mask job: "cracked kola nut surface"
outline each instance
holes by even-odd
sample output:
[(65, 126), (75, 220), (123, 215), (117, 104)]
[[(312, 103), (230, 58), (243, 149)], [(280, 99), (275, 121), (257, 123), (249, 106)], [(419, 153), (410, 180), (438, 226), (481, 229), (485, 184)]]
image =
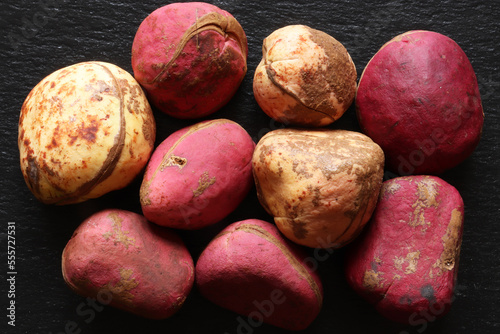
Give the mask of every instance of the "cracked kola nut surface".
[(143, 214), (151, 221), (163, 226), (185, 229), (198, 229), (218, 222), (234, 210), (243, 200), (253, 185), (251, 165), (252, 155), (255, 145), (248, 133), (238, 123), (225, 119), (216, 119), (195, 124), (177, 131), (170, 135), (155, 149), (147, 166), (140, 190), (140, 198)]
[(137, 31), (132, 46), (132, 66), (135, 78), (145, 89), (153, 105), (162, 111), (177, 118), (192, 119), (208, 115), (218, 110), (230, 100), (238, 88), (246, 73), (248, 49), (245, 32), (237, 20), (229, 13), (211, 4), (200, 2), (189, 2), (185, 3), (172, 3), (157, 9), (144, 19)]
[(266, 114), (276, 120), (286, 124), (316, 127), (329, 125), (342, 116), (352, 103), (355, 95), (357, 75), (355, 66), (349, 54), (343, 45), (331, 36), (321, 31), (302, 25), (290, 25), (277, 30), (264, 39), (262, 49), (263, 57), (255, 72), (253, 83), (254, 96), (259, 105)]
[(143, 216), (129, 211), (114, 209), (106, 209), (93, 214), (78, 227), (64, 249), (62, 256), (62, 272), (64, 280), (73, 291), (82, 296), (96, 299), (100, 303), (124, 310), (146, 318), (157, 319), (165, 319), (175, 314), (182, 305), (190, 292), (194, 281), (194, 264), (191, 256), (180, 237), (171, 230), (165, 229), (148, 222)]
[(42, 80), (32, 89), (22, 106), (19, 122), (19, 133), (18, 140), (21, 170), (29, 188), (40, 201), (49, 204), (67, 204), (79, 202), (98, 197), (110, 191), (125, 187), (139, 174), (146, 164), (152, 152), (156, 133), (155, 121), (149, 104), (140, 86), (129, 73), (113, 64), (102, 62), (82, 62), (57, 70)]
[(484, 120), (484, 116), (477, 79), (471, 64), (466, 55), (457, 43), (447, 36), (432, 31), (410, 31), (395, 37), (385, 44), (372, 58), (364, 69), (359, 82), (356, 98), (356, 109), (359, 122), (363, 131), (382, 147), (387, 159), (387, 167), (400, 175), (439, 174), (459, 164), (471, 154), (479, 143)]
[(345, 273), (350, 286), (358, 293), (365, 298), (384, 316), (394, 321), (405, 323), (415, 323), (429, 319), (425, 316), (431, 316), (435, 319), (444, 316), (450, 309), (457, 277), (459, 258), (463, 227), (464, 204), (459, 192), (451, 185), (436, 176), (408, 176), (395, 178), (384, 182), (381, 191), (378, 205), (365, 231), (347, 250)]
[(249, 219), (231, 224), (219, 233), (202, 252), (196, 264), (196, 284), (203, 296), (218, 305), (245, 316), (251, 316), (259, 313), (263, 322), (290, 330), (301, 330), (307, 328), (317, 316), (322, 307), (323, 289), (318, 273), (312, 270), (306, 260), (307, 256), (301, 248), (284, 238), (273, 224), (258, 219)]
[(339, 248), (351, 241), (359, 234), (374, 210), (383, 176), (384, 156), (381, 148), (365, 135), (353, 131), (320, 129), (314, 130), (288, 129), (280, 129), (269, 132), (258, 142), (252, 158), (253, 172), (259, 200), (268, 213), (272, 215), (278, 228), (286, 237), (299, 244), (317, 248)]

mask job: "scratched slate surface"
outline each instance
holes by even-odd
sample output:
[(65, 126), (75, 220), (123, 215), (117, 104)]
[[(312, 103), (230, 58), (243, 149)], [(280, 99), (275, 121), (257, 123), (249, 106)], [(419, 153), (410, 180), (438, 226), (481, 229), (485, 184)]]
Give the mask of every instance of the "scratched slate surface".
[[(163, 321), (145, 320), (108, 307), (91, 309), (84, 298), (77, 296), (66, 287), (61, 275), (60, 260), (62, 249), (79, 223), (92, 213), (107, 207), (115, 207), (140, 212), (138, 196), (139, 181), (133, 182), (128, 188), (82, 204), (62, 207), (46, 206), (36, 201), (25, 185), (18, 165), (17, 124), (21, 104), (33, 86), (54, 70), (81, 61), (98, 60), (111, 62), (131, 72), (130, 51), (135, 32), (140, 23), (150, 12), (167, 3), (159, 1), (71, 1), (67, 0), (17, 1), (8, 0), (1, 3), (0, 94), (1, 167), (0, 208), (0, 273), (1, 277), (0, 332), (7, 333), (273, 333), (286, 332), (268, 325), (243, 329), (236, 314), (220, 308), (203, 299), (194, 288), (182, 309), (173, 318)], [(276, 29), (289, 24), (305, 24), (329, 33), (345, 45), (356, 64), (359, 75), (368, 61), (381, 45), (397, 34), (414, 29), (434, 30), (453, 38), (465, 50), (477, 74), (486, 116), (482, 139), (474, 154), (462, 164), (441, 176), (461, 192), (466, 206), (465, 226), (457, 288), (451, 312), (441, 320), (405, 326), (386, 321), (350, 290), (342, 276), (342, 249), (322, 260), (319, 265), (325, 288), (324, 306), (318, 318), (304, 333), (498, 333), (500, 329), (500, 258), (499, 205), (500, 78), (498, 57), (500, 41), (500, 2), (472, 0), (417, 1), (335, 1), (319, 0), (281, 1), (208, 1), (230, 12), (239, 20), (247, 34), (249, 44), (248, 73), (237, 94), (229, 104), (209, 118), (229, 118), (242, 124), (256, 141), (269, 130), (282, 126), (272, 122), (258, 107), (252, 95), (252, 76), (261, 56), (261, 40)], [(270, 219), (258, 203), (253, 191), (241, 206), (221, 223), (199, 232), (180, 232), (195, 259), (213, 235), (230, 222), (248, 218)], [(16, 223), (16, 327), (7, 326), (7, 288), (5, 276), (7, 271), (7, 224), (10, 220)], [(158, 143), (175, 130), (191, 123), (173, 119), (157, 112)], [(331, 127), (359, 130), (353, 107)]]

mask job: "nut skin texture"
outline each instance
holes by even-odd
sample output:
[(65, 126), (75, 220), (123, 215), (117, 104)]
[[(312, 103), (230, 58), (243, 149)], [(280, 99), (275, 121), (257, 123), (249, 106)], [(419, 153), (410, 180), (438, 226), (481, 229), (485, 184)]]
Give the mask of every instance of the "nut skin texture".
[(143, 216), (129, 211), (114, 209), (106, 209), (93, 214), (78, 227), (64, 249), (62, 256), (62, 271), (64, 280), (73, 291), (82, 296), (104, 301), (111, 306), (149, 319), (164, 319), (170, 317), (178, 311), (191, 291), (194, 281), (194, 264), (191, 256), (180, 237), (173, 231), (148, 222)]
[(329, 125), (342, 116), (353, 102), (356, 90), (357, 71), (349, 54), (343, 45), (334, 38), (324, 32), (302, 25), (290, 25), (277, 30), (264, 39), (262, 49), (263, 57), (254, 74), (253, 89), (255, 98), (262, 110), (273, 119), (286, 124), (308, 127), (319, 127)]
[(459, 256), (463, 229), (464, 204), (459, 192), (452, 186), (436, 176), (419, 175), (399, 177), (383, 182), (379, 202), (371, 220), (362, 235), (347, 248), (345, 270), (348, 283), (355, 291), (371, 303), (381, 315), (397, 322), (413, 324), (424, 320), (430, 316), (434, 319), (444, 316), (450, 309), (457, 277)]
[(196, 284), (201, 294), (214, 303), (242, 315), (251, 316), (258, 312), (262, 317), (263, 322), (289, 330), (301, 330), (307, 328), (316, 317), (321, 309), (323, 296), (323, 288), (318, 274), (310, 269), (305, 262), (306, 256), (302, 249), (283, 237), (274, 225), (254, 218), (230, 224), (217, 236), (213, 239), (201, 254), (196, 264)]
[(156, 132), (156, 127), (151, 108), (140, 86), (130, 74), (113, 64), (102, 62), (82, 62), (60, 69), (49, 75), (34, 87), (27, 97), (22, 106), (19, 122), (18, 144), (20, 153), (20, 165), (25, 180), (29, 188), (40, 201), (47, 204), (69, 204), (81, 202), (127, 186), (144, 168), (153, 150)]
[(225, 119), (217, 119), (198, 123), (175, 132), (165, 139), (155, 150), (146, 169), (140, 191), (140, 199), (143, 213), (148, 220), (163, 226), (182, 229), (198, 229), (219, 222), (235, 209), (244, 199), (253, 185), (251, 160), (255, 144), (245, 129), (235, 122)]
[(132, 66), (135, 78), (145, 89), (152, 104), (168, 115), (183, 119), (194, 119), (209, 115), (221, 108), (232, 98), (246, 74), (248, 49), (245, 32), (236, 19), (229, 13), (211, 4), (200, 2), (188, 2), (186, 3), (173, 3), (156, 9), (142, 22), (137, 31), (132, 46)]
[(374, 210), (383, 176), (384, 156), (381, 148), (365, 135), (353, 131), (318, 129), (314, 130), (294, 129), (279, 129), (267, 133), (257, 144), (252, 161), (254, 178), (260, 203), (274, 218), (275, 223), (283, 234), (292, 241), (305, 246), (317, 248), (339, 248), (350, 242), (359, 234)]
[(382, 147), (386, 155), (388, 168), (399, 175), (424, 174), (438, 175), (462, 162), (473, 152), (480, 140), (484, 116), (476, 75), (466, 55), (457, 43), (447, 36), (432, 31), (409, 31), (394, 38), (388, 42), (377, 52), (364, 69), (358, 87), (356, 98), (357, 117), (363, 132), (369, 136)]

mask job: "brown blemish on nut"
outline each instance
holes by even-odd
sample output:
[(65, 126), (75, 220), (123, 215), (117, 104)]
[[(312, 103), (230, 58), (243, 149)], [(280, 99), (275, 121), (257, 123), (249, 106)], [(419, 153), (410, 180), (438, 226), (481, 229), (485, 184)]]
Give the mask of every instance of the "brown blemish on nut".
[[(170, 67), (174, 65), (176, 60), (181, 54), (186, 44), (194, 37), (199, 38), (200, 34), (205, 31), (214, 31), (227, 38), (233, 39), (238, 43), (243, 55), (248, 54), (247, 45), (247, 39), (241, 26), (237, 20), (230, 16), (225, 16), (219, 13), (211, 12), (197, 19), (195, 23), (190, 27), (186, 31), (179, 42), (172, 57), (168, 63), (164, 64), (161, 70), (153, 80), (151, 83), (160, 82)], [(244, 57), (245, 65), (244, 71), (246, 71), (246, 57)], [(212, 52), (217, 52), (214, 50), (209, 50)], [(215, 44), (211, 43), (212, 47)], [(228, 59), (225, 60), (226, 64)], [(224, 61), (220, 64), (223, 65)]]
[(402, 271), (402, 265), (404, 264), (405, 258), (403, 257), (396, 256), (393, 261), (394, 266), (398, 271)]
[[(324, 49), (328, 57), (327, 66), (322, 76), (328, 83), (329, 86), (335, 93), (337, 100), (346, 107), (350, 105), (354, 98), (356, 90), (356, 82), (357, 74), (356, 69), (352, 62), (352, 60), (344, 46), (334, 38), (326, 34), (314, 29), (308, 28), (311, 40)], [(336, 112), (333, 114), (335, 116)]]
[(300, 239), (304, 239), (307, 236), (308, 232), (306, 228), (307, 224), (299, 221), (300, 220), (295, 219), (291, 219), (291, 221), (293, 232), (296, 238)]
[(447, 227), (446, 234), (442, 237), (443, 247), (443, 251), (440, 257), (433, 266), (441, 269), (441, 272), (453, 270), (459, 257), (461, 245), (461, 238), (462, 224), (463, 220), (462, 213), (458, 209), (454, 209), (452, 212), (450, 221)]
[[(74, 144), (77, 140), (82, 139), (90, 143), (95, 143), (96, 139), (96, 135), (99, 129), (99, 122), (95, 119), (90, 119), (87, 123), (82, 121), (77, 129), (75, 135), (70, 135), (71, 140), (69, 142), (70, 146)], [(53, 138), (53, 142), (56, 143), (55, 138)], [(54, 147), (56, 146), (58, 145), (54, 145)]]
[(420, 255), (420, 251), (416, 251), (416, 252), (407, 253), (406, 260), (408, 263), (408, 265), (405, 271), (405, 274), (408, 274), (415, 273), (417, 269), (417, 266)]
[[(326, 100), (322, 100), (323, 97), (319, 96), (316, 92), (315, 86), (311, 84), (311, 87), (305, 86), (301, 86), (301, 89), (307, 93), (298, 95), (281, 83), (287, 81), (279, 75), (277, 73), (273, 68), (271, 63), (265, 67), (267, 76), (270, 81), (285, 94), (292, 97), (298, 103), (283, 112), (283, 116), (279, 117), (278, 121), (286, 124), (288, 123), (301, 124), (306, 122), (312, 126), (319, 126), (323, 125), (325, 117), (332, 120), (336, 119), (332, 115), (336, 115), (336, 111)], [(311, 102), (316, 100), (322, 101), (322, 103), (316, 106), (311, 106)], [(307, 76), (303, 74), (303, 79), (307, 79)], [(321, 110), (322, 107), (327, 110)], [(304, 112), (304, 110), (308, 110), (309, 112)]]
[(176, 142), (172, 144), (168, 151), (165, 153), (161, 162), (154, 171), (149, 179), (147, 180), (144, 178), (140, 188), (140, 199), (141, 205), (150, 205), (151, 201), (149, 198), (150, 188), (151, 184), (156, 177), (157, 174), (162, 171), (164, 167), (168, 162), (172, 155), (174, 150), (189, 136), (198, 131), (217, 125), (229, 123), (233, 123), (232, 121), (225, 119), (218, 119), (209, 121), (198, 123), (190, 127), (182, 136), (178, 138)]
[(193, 191), (194, 198), (195, 197), (202, 195), (207, 188), (212, 185), (216, 182), (216, 178), (214, 177), (210, 177), (208, 171), (205, 171), (200, 177), (198, 181), (198, 188), (194, 190)]
[(408, 223), (411, 227), (423, 226), (424, 231), (430, 223), (425, 221), (425, 210), (430, 207), (436, 207), (440, 204), (437, 200), (438, 192), (438, 188), (439, 184), (430, 178), (426, 177), (417, 183), (417, 199), (412, 206), (414, 210), (412, 214)]
[(374, 290), (377, 288), (383, 288), (384, 285), (382, 281), (382, 278), (380, 276), (384, 273), (373, 271), (375, 270), (370, 269), (370, 270), (365, 271), (363, 278), (363, 287), (364, 287), (370, 290)]
[(39, 176), (40, 178), (39, 168), (37, 162), (35, 158), (29, 155), (28, 155), (26, 167), (25, 172), (26, 170), (27, 180), (28, 186), (31, 188), (34, 193), (38, 193), (39, 191)]
[(143, 112), (146, 114), (146, 115), (143, 121), (144, 121), (142, 127), (142, 133), (144, 137), (150, 146), (153, 147), (154, 145), (156, 134), (156, 122), (155, 122), (151, 107), (150, 107), (148, 103), (147, 110)]
[(129, 231), (122, 231), (122, 223), (123, 219), (116, 213), (112, 213), (107, 216), (113, 221), (112, 230), (107, 232), (102, 235), (104, 239), (108, 241), (109, 239), (113, 239), (115, 246), (119, 243), (123, 244), (128, 250), (129, 245), (133, 245), (135, 242), (134, 238), (128, 236)]
[(122, 301), (130, 304), (133, 302), (134, 296), (130, 291), (137, 287), (139, 284), (132, 276), (134, 272), (130, 269), (120, 268), (120, 280), (115, 284), (109, 283), (103, 288), (107, 290), (112, 293), (114, 297), (118, 297)]
[(305, 178), (308, 179), (314, 176), (310, 173), (308, 171), (308, 166), (305, 164), (300, 164), (300, 166), (298, 161), (294, 161), (292, 165), (292, 169), (297, 175), (301, 175)]
[(316, 188), (312, 189), (314, 195), (312, 201), (314, 207), (316, 207), (320, 206), (321, 202), (321, 197), (322, 199), (321, 193), (321, 189), (318, 187), (314, 187)]
[(394, 181), (390, 181), (383, 184), (380, 191), (380, 196), (381, 198), (385, 198), (391, 195), (394, 195), (401, 187), (402, 186), (398, 183)]
[(168, 159), (164, 160), (160, 166), (160, 171), (162, 171), (167, 167), (173, 166), (177, 166), (180, 170), (181, 169), (187, 164), (187, 160), (186, 158), (174, 155), (171, 155)]
[(414, 252), (410, 252), (405, 256), (407, 257), (400, 257), (396, 256), (393, 261), (395, 269), (402, 272), (403, 272), (403, 263), (407, 263), (406, 269), (404, 270), (404, 274), (411, 274), (416, 272), (417, 268), (418, 261), (420, 257), (420, 251), (416, 251)]

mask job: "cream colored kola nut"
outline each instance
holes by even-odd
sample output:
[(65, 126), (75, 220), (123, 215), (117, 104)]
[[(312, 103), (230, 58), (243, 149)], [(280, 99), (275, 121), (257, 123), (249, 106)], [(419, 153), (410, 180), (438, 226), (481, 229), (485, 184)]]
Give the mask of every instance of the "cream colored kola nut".
[(384, 163), (384, 155), (382, 149), (368, 137), (355, 131), (318, 129), (305, 130), (288, 128), (270, 131), (258, 142), (252, 158), (253, 171), (259, 201), (268, 213), (272, 215), (278, 228), (287, 238), (301, 245), (316, 248), (340, 248), (357, 237), (371, 216), (375, 208), (383, 177)]
[(346, 48), (336, 39), (324, 32), (302, 25), (290, 25), (277, 30), (263, 40), (263, 57), (255, 72), (253, 84), (254, 95), (259, 105), (266, 114), (277, 121), (287, 124), (316, 127), (325, 126), (332, 123), (341, 117), (353, 102), (355, 94), (357, 74), (355, 66)]
[(113, 64), (102, 62), (82, 62), (60, 69), (46, 77), (32, 89), (22, 106), (19, 123), (19, 135), (18, 139), (21, 169), (28, 187), (39, 200), (47, 204), (67, 204), (81, 202), (127, 186), (141, 171), (147, 163), (153, 149), (156, 131), (156, 127), (151, 108), (140, 86), (130, 74)]

